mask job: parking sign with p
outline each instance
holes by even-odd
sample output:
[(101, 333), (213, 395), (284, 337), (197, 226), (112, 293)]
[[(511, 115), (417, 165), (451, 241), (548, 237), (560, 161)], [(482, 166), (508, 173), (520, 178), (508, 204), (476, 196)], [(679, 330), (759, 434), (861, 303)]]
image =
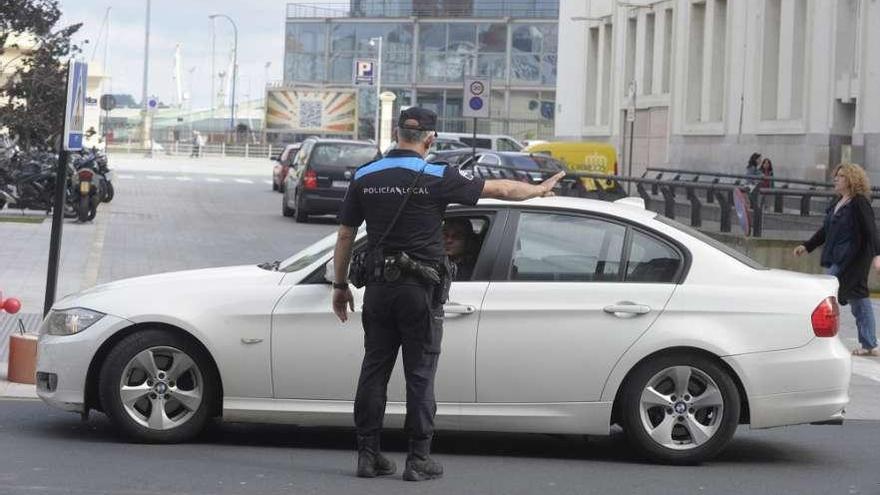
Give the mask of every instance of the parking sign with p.
[(370, 86), (374, 85), (375, 69), (375, 61), (367, 59), (356, 59), (354, 62), (354, 78), (353, 83), (355, 86), (362, 85), (366, 85)]

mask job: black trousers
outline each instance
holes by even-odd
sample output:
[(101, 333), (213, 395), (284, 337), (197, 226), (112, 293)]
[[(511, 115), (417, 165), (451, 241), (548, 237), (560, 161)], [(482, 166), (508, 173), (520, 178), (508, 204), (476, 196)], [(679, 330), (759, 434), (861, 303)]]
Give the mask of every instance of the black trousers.
[(358, 437), (377, 440), (382, 427), (387, 399), (387, 385), (397, 357), (398, 349), (402, 348), (406, 388), (406, 411), (405, 429), (412, 441), (431, 441), (436, 410), (434, 383), (442, 339), (442, 305), (433, 303), (434, 287), (412, 282), (370, 284), (366, 287), (362, 317), (365, 336), (364, 341), (365, 352), (355, 399), (354, 416)]

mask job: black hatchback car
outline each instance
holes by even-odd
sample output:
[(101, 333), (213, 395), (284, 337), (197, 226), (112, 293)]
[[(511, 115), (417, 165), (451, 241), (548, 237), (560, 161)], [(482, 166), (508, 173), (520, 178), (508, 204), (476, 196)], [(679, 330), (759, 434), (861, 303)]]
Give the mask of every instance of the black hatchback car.
[(337, 213), (356, 168), (381, 156), (374, 144), (366, 141), (318, 138), (308, 138), (303, 143), (294, 160), (286, 179), (282, 204), (282, 214), (287, 217), (293, 217), (298, 222), (307, 222), (310, 215)]

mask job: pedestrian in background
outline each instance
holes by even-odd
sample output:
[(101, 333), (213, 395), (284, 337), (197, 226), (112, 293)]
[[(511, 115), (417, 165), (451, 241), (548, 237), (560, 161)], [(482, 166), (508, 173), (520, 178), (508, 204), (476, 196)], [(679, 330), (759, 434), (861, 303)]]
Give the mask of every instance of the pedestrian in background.
[(864, 170), (857, 164), (841, 164), (836, 167), (833, 177), (834, 191), (840, 196), (827, 210), (822, 227), (805, 243), (794, 249), (794, 256), (801, 256), (823, 245), (820, 265), (839, 280), (838, 300), (844, 305), (849, 304), (852, 313), (856, 320), (860, 347), (853, 350), (852, 355), (880, 357), (877, 340), (874, 315), (867, 285), (867, 279), (871, 266), (880, 273), (880, 241), (878, 241), (873, 210), (870, 203), (870, 184)]
[[(746, 170), (746, 175), (752, 177), (758, 177), (762, 174), (759, 170), (759, 166), (761, 158), (761, 153), (754, 152), (749, 158)], [(750, 179), (749, 181), (750, 185), (756, 183)]]
[(774, 174), (772, 162), (769, 158), (763, 158), (760, 165), (759, 170), (760, 173), (763, 178), (762, 179), (760, 185), (763, 188), (769, 188), (773, 187), (773, 179)]

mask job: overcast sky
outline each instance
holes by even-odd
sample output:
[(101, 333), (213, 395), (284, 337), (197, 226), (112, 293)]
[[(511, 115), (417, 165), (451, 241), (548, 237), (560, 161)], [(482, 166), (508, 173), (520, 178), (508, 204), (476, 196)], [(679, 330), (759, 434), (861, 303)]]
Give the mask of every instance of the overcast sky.
[[(273, 0), (152, 0), (150, 40), (149, 94), (157, 96), (164, 102), (173, 103), (175, 93), (173, 75), (175, 44), (181, 44), (184, 91), (188, 91), (190, 69), (194, 67), (192, 86), (193, 101), (196, 108), (203, 108), (209, 103), (211, 62), (211, 21), (207, 16), (213, 13), (225, 14), (235, 19), (239, 32), (239, 79), (238, 98), (245, 97), (249, 92), (254, 98), (259, 96), (264, 83), (266, 62), (271, 62), (269, 80), (280, 80), (283, 66), (285, 1)], [(94, 61), (99, 63), (103, 60), (104, 40), (99, 40), (106, 9), (111, 6), (108, 70), (112, 76), (112, 93), (131, 93), (139, 102), (142, 89), (146, 0), (60, 0), (64, 24), (83, 22), (75, 41), (89, 40), (84, 49), (84, 59), (90, 60), (97, 43), (97, 51)], [(233, 32), (229, 21), (217, 18), (216, 23), (216, 71), (228, 68), (233, 42)]]

